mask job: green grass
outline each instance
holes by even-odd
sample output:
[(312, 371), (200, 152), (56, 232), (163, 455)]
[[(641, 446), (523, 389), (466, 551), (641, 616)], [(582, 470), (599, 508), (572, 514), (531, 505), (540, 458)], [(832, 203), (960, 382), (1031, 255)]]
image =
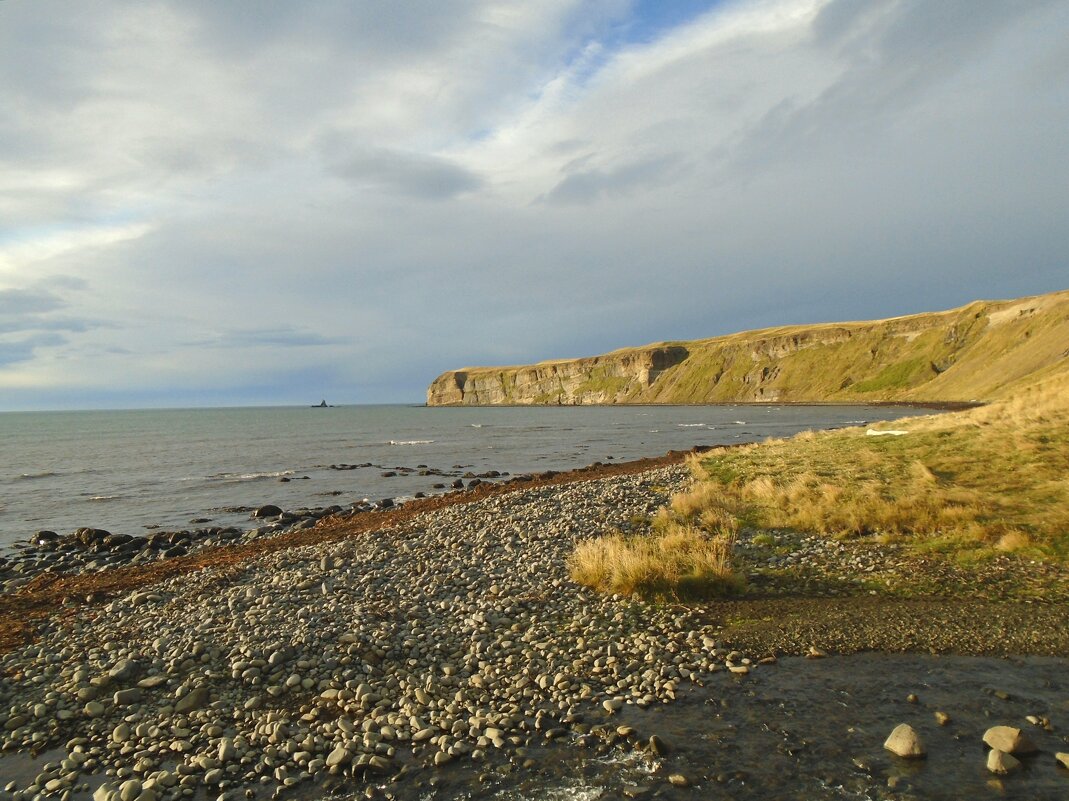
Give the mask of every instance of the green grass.
[[(953, 310), (883, 320), (779, 327), (681, 343), (657, 343), (641, 348), (622, 349), (599, 357), (543, 362), (533, 366), (505, 368), (470, 368), (464, 371), (472, 381), (480, 377), (499, 382), (510, 402), (556, 404), (560, 393), (545, 389), (544, 371), (558, 366), (566, 384), (559, 388), (567, 397), (633, 403), (696, 403), (750, 401), (799, 402), (830, 401), (971, 401), (1008, 397), (1017, 388), (1059, 369), (1069, 340), (1069, 291), (1009, 301), (978, 301)], [(665, 370), (648, 386), (639, 381), (637, 368), (653, 351), (670, 345), (686, 347), (688, 357)], [(517, 386), (542, 388), (520, 398)], [(447, 373), (437, 380), (448, 386), (452, 373)]]
[(710, 483), (739, 505), (739, 514), (759, 526), (788, 528), (842, 538), (874, 535), (904, 539), (923, 551), (951, 553), (965, 562), (1008, 551), (1059, 561), (1069, 560), (1069, 371), (1017, 393), (1013, 398), (979, 409), (891, 423), (889, 427), (909, 430), (905, 436), (868, 437), (863, 429), (803, 434), (791, 439), (716, 451), (704, 458), (700, 465)]

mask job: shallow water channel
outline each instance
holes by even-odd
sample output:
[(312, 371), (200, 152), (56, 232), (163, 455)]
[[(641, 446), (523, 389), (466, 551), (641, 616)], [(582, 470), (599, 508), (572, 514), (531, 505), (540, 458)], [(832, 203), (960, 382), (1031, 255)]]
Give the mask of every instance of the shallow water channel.
[[(707, 799), (1069, 799), (1069, 772), (1055, 764), (1054, 752), (1069, 751), (1069, 659), (862, 654), (813, 660), (787, 658), (743, 676), (718, 673), (703, 687), (689, 690), (674, 703), (645, 709), (626, 706), (612, 721), (635, 728), (637, 736), (659, 735), (670, 750), (660, 758), (627, 748), (583, 749), (563, 742), (532, 747), (511, 762), (463, 763), (436, 770), (414, 770), (401, 781), (313, 788), (306, 783), (287, 796), (293, 798), (501, 799)], [(998, 780), (985, 768), (984, 730), (999, 723), (1024, 728), (1041, 750), (1016, 773)], [(893, 727), (905, 721), (920, 732), (928, 751), (927, 759), (908, 761), (893, 756), (881, 746)], [(29, 784), (41, 762), (18, 755), (0, 757), (0, 776)], [(1054, 731), (1047, 731), (1024, 720), (1029, 715), (1050, 719)], [(675, 787), (667, 781), (673, 773), (687, 777), (690, 787)], [(936, 723), (935, 711), (947, 712), (951, 719), (945, 727)], [(606, 722), (600, 708), (589, 715), (589, 723)]]

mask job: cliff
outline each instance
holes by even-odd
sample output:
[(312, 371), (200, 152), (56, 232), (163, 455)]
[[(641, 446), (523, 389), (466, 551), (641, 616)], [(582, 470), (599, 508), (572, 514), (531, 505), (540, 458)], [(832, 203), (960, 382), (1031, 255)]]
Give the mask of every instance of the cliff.
[(642, 403), (939, 401), (989, 400), (1020, 384), (1069, 367), (1069, 290), (1008, 301), (978, 301), (953, 310), (874, 321), (779, 327), (687, 342), (666, 342), (585, 358), (543, 362), (528, 366), (467, 368), (442, 374), (428, 387), (427, 405), (556, 405)]

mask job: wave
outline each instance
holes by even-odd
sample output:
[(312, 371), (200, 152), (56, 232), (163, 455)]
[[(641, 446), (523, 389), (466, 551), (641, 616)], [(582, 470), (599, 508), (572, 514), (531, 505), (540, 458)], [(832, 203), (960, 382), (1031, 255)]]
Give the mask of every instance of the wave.
[(484, 427), (484, 424), (470, 424), (470, 427), (475, 428), (480, 428)]
[(416, 445), (433, 444), (436, 440), (403, 440), (401, 441), (391, 440), (386, 444), (393, 446), (409, 446)]
[(43, 471), (45, 472), (33, 473), (21, 473), (15, 480), (33, 480), (59, 476), (62, 474), (51, 471)]
[(220, 473), (211, 475), (207, 477), (207, 481), (215, 481), (225, 483), (234, 483), (246, 481), (250, 481), (263, 480), (288, 476), (295, 474), (293, 470), (284, 470), (282, 471), (276, 471), (245, 473)]
[(746, 425), (746, 421), (737, 420), (736, 419), (735, 424), (740, 425)]
[(90, 496), (85, 499), (91, 502), (103, 502), (121, 499), (122, 496), (114, 495), (99, 495), (95, 496)]
[(707, 423), (692, 423), (688, 424), (680, 423), (676, 425), (679, 427), (706, 427)]

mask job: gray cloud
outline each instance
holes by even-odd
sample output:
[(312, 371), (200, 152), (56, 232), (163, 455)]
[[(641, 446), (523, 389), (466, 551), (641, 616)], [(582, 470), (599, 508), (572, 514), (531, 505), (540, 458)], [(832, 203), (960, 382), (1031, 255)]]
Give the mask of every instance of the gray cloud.
[(346, 344), (347, 340), (339, 337), (327, 337), (319, 334), (290, 327), (278, 327), (227, 331), (215, 336), (190, 341), (185, 344), (194, 347), (235, 348), (255, 348), (259, 347), (284, 348), (302, 348)]
[(579, 169), (566, 176), (546, 195), (545, 200), (550, 203), (577, 204), (589, 203), (601, 199), (612, 199), (648, 188), (662, 186), (670, 182), (681, 173), (684, 161), (679, 155), (664, 155), (640, 160), (606, 169)]
[(478, 175), (445, 158), (381, 148), (359, 148), (346, 152), (346, 148), (336, 142), (327, 148), (326, 163), (328, 170), (357, 188), (394, 193), (417, 199), (444, 200), (479, 189), (483, 183)]
[(32, 315), (57, 310), (65, 305), (61, 299), (52, 293), (44, 290), (34, 289), (13, 289), (0, 289), (0, 317), (11, 317)]
[(56, 334), (43, 333), (11, 341), (0, 340), (0, 367), (5, 367), (32, 360), (40, 348), (63, 346), (67, 341), (66, 337)]

